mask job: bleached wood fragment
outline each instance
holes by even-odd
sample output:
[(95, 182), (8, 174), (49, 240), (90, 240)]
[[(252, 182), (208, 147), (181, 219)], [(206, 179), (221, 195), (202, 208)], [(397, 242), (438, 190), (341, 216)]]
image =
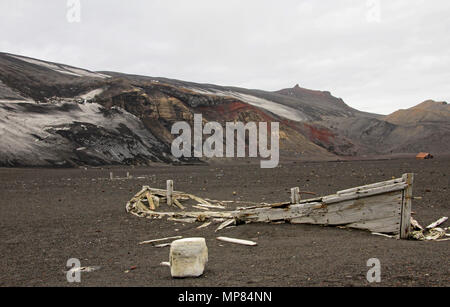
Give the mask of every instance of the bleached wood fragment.
[(225, 242), (237, 244), (251, 246), (256, 246), (257, 244), (257, 243), (252, 241), (246, 240), (237, 239), (233, 238), (223, 237), (218, 237), (217, 240)]
[(172, 206), (173, 186), (173, 181), (171, 180), (167, 180), (167, 190), (166, 194), (167, 198), (167, 204), (169, 207)]
[(411, 227), (411, 220), (412, 198), (413, 190), (412, 190), (414, 179), (414, 173), (403, 174), (402, 179), (405, 181), (406, 187), (403, 191), (403, 196), (401, 212), (400, 233), (400, 239), (408, 239), (410, 235)]
[(300, 201), (300, 192), (299, 194), (300, 189), (297, 187), (291, 189), (291, 203), (294, 204), (298, 204)]
[(172, 199), (174, 205), (176, 205), (179, 209), (183, 210), (187, 209), (175, 198)]
[(198, 229), (202, 229), (207, 227), (213, 223), (211, 222), (207, 222), (203, 224), (200, 226), (196, 228)]
[(426, 229), (430, 229), (435, 228), (442, 224), (448, 220), (448, 217), (443, 217), (438, 220), (432, 223), (426, 227)]
[(384, 186), (354, 192), (341, 195), (336, 194), (328, 196), (322, 198), (322, 202), (326, 204), (330, 204), (344, 201), (353, 199), (357, 199), (371, 196), (379, 194), (387, 193), (395, 191), (404, 190), (407, 184), (403, 183), (398, 183), (390, 185)]
[(195, 218), (176, 218), (170, 217), (166, 220), (180, 223), (194, 223), (198, 220)]
[(164, 217), (176, 217), (180, 218), (187, 217), (191, 217), (196, 218), (203, 217), (207, 219), (210, 218), (231, 218), (233, 213), (231, 212), (215, 212), (211, 211), (193, 212), (161, 212), (149, 211), (149, 215), (153, 216)]
[(208, 208), (197, 205), (193, 205), (192, 207), (200, 210), (210, 211)]
[(139, 245), (150, 244), (171, 240), (183, 239), (182, 238), (184, 237), (180, 236), (173, 236), (175, 237), (170, 237), (157, 239), (145, 241), (139, 243)]
[(235, 225), (236, 224), (236, 220), (234, 219), (230, 219), (225, 221), (220, 225), (219, 226), (215, 231), (216, 231), (216, 232), (221, 230), (231, 225)]
[(152, 210), (156, 210), (156, 207), (153, 200), (153, 197), (150, 192), (147, 192), (146, 197), (148, 201), (149, 205), (149, 208)]
[(418, 222), (418, 221), (411, 217), (411, 222), (410, 222), (414, 229), (424, 230), (424, 229)]
[(154, 245), (155, 248), (159, 248), (170, 247), (171, 245), (171, 243), (162, 243), (164, 244), (160, 244)]
[(226, 209), (226, 207), (220, 205), (204, 204), (201, 203), (196, 205), (203, 208), (218, 209)]
[(370, 184), (358, 187), (351, 188), (346, 190), (338, 191), (336, 194), (340, 195), (357, 192), (363, 190), (371, 189), (394, 184), (404, 182), (404, 178), (396, 178), (396, 179), (380, 182), (372, 184)]
[(381, 236), (389, 238), (394, 238), (395, 236), (384, 234), (382, 233), (372, 232), (372, 236), (373, 235)]

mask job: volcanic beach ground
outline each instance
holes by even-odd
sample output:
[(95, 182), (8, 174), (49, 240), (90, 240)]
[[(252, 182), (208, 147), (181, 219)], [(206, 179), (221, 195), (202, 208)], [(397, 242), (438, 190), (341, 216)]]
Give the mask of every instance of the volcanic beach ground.
[[(375, 236), (363, 231), (304, 225), (279, 225), (257, 224), (243, 225), (216, 233), (213, 226), (200, 230), (195, 229), (199, 224), (183, 224), (161, 220), (142, 219), (125, 213), (125, 203), (144, 185), (164, 188), (166, 179), (174, 179), (175, 189), (214, 199), (227, 200), (237, 199), (266, 202), (288, 200), (290, 188), (295, 186), (324, 195), (343, 189), (398, 177), (407, 172), (415, 172), (414, 195), (423, 199), (413, 201), (414, 217), (424, 226), (443, 216), (450, 216), (450, 158), (438, 158), (430, 161), (406, 159), (372, 161), (284, 163), (275, 170), (261, 170), (258, 164), (187, 166), (158, 166), (141, 168), (65, 169), (0, 169), (0, 286), (72, 286), (66, 281), (65, 266), (68, 258), (80, 258), (82, 266), (101, 266), (100, 270), (90, 273), (83, 273), (80, 286), (366, 286), (367, 259), (378, 258), (381, 262), (381, 286), (450, 286), (449, 262), (450, 242), (426, 242), (404, 241)], [(163, 261), (168, 261), (169, 250), (137, 245), (140, 241), (176, 235), (191, 237), (206, 237), (210, 261), (204, 276), (197, 279), (174, 280), (170, 277), (169, 268), (158, 265)], [(254, 240), (259, 243), (255, 248), (215, 241), (218, 235)], [(112, 169), (117, 176), (124, 176), (128, 170), (135, 177), (146, 176), (146, 179), (118, 180), (107, 180)]]

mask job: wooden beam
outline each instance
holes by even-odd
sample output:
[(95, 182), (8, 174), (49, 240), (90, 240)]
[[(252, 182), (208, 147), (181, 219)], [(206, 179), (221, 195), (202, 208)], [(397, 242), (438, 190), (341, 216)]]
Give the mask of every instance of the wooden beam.
[(173, 194), (173, 181), (171, 180), (167, 180), (167, 204), (168, 206), (172, 206), (173, 202), (172, 198)]
[(336, 195), (338, 194), (327, 196), (322, 198), (322, 203), (330, 204), (349, 200), (362, 198), (379, 194), (382, 194), (396, 191), (403, 190), (407, 187), (406, 183), (400, 182), (402, 183), (396, 183), (389, 185), (363, 190), (356, 191), (351, 193), (340, 195)]
[(402, 175), (402, 177), (407, 185), (403, 192), (402, 203), (401, 213), (400, 234), (400, 239), (408, 239), (410, 234), (411, 223), (410, 219), (411, 219), (412, 195), (413, 192), (412, 189), (414, 178), (414, 174), (410, 173)]
[(402, 178), (397, 178), (395, 179), (386, 181), (362, 186), (348, 189), (346, 190), (338, 191), (336, 194), (340, 195), (352, 193), (373, 188), (376, 188), (384, 186), (391, 185), (396, 183), (400, 183), (405, 182), (404, 180), (406, 179)]
[(300, 189), (297, 187), (291, 189), (291, 203), (294, 204), (298, 204), (300, 201)]

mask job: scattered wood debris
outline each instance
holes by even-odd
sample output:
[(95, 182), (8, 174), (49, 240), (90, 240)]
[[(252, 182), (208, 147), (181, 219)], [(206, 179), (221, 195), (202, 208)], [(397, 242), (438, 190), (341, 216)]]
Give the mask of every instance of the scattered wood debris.
[[(413, 174), (404, 174), (402, 177), (340, 191), (332, 195), (302, 200), (299, 194), (315, 194), (311, 192), (300, 192), (298, 188), (291, 189), (291, 200), (272, 204), (237, 201), (223, 201), (206, 199), (190, 194), (173, 190), (173, 182), (169, 180), (167, 184), (168, 190), (157, 189), (146, 186), (129, 201), (126, 206), (126, 211), (137, 216), (152, 219), (159, 219), (166, 218), (171, 221), (187, 223), (200, 222), (204, 224), (196, 229), (206, 228), (213, 223), (221, 223), (215, 231), (219, 231), (235, 225), (259, 222), (274, 224), (288, 223), (295, 224), (311, 224), (368, 230), (377, 235), (383, 235), (401, 239), (434, 240), (440, 239), (445, 236), (446, 232), (436, 228), (449, 218), (442, 218), (424, 229), (411, 215), (413, 178)], [(177, 211), (165, 212), (162, 207), (165, 202), (171, 208), (179, 209)], [(240, 203), (247, 207), (234, 206), (234, 210), (225, 212), (226, 206), (236, 205)], [(192, 207), (201, 211), (188, 211), (189, 201)]]
[(438, 220), (432, 223), (424, 228), (417, 223), (412, 223), (413, 230), (411, 233), (411, 238), (416, 240), (425, 241), (444, 241), (448, 239), (441, 239), (450, 235), (446, 233), (448, 230), (448, 228), (441, 228), (437, 226), (439, 226), (448, 220), (448, 217), (443, 217)]

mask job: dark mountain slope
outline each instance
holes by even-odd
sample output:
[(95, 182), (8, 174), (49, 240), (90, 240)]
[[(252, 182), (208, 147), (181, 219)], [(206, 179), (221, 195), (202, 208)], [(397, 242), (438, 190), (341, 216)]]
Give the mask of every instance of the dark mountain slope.
[[(282, 158), (326, 160), (349, 156), (387, 154), (401, 152), (431, 151), (435, 153), (450, 152), (448, 142), (438, 145), (438, 138), (445, 141), (448, 137), (447, 113), (435, 107), (427, 107), (427, 111), (411, 111), (427, 115), (417, 116), (394, 114), (385, 120), (379, 115), (361, 112), (350, 107), (341, 99), (334, 97), (328, 92), (315, 91), (296, 87), (273, 92), (207, 84), (110, 72), (94, 72), (62, 64), (58, 64), (0, 52), (0, 165), (13, 166), (60, 165), (146, 164), (153, 161), (169, 163), (200, 162), (196, 159), (176, 159), (171, 155), (170, 147), (174, 137), (171, 133), (172, 124), (179, 121), (193, 122), (194, 113), (202, 113), (204, 122), (216, 121), (224, 125), (226, 121), (261, 122), (280, 122), (280, 148)], [(405, 123), (405, 119), (415, 118), (415, 122)], [(439, 112), (439, 124), (436, 124), (436, 112)]]

